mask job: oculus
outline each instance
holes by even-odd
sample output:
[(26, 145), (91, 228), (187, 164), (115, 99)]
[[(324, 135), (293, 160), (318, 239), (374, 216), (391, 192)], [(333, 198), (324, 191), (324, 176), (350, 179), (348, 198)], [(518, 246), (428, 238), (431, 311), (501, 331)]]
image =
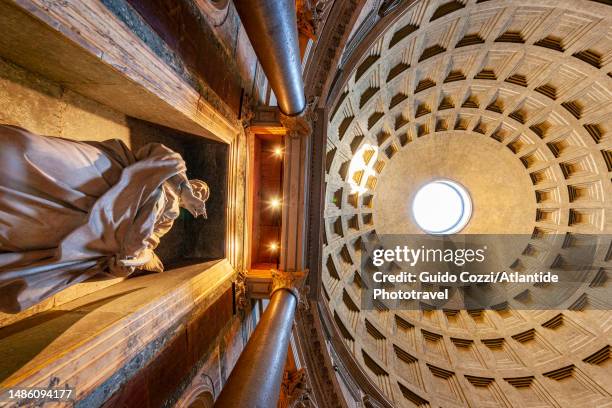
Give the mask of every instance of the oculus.
[(472, 213), (472, 204), (471, 199), (466, 189), (456, 182), (446, 179), (439, 179), (430, 182), (422, 186), (415, 195), (412, 204), (412, 215), (417, 225), (426, 233), (436, 235), (457, 233), (463, 229), (469, 221)]

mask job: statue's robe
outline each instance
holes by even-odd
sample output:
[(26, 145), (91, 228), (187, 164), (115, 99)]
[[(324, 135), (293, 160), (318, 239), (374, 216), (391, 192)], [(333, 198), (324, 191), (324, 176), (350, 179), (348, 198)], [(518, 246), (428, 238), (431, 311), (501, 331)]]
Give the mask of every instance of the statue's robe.
[[(0, 125), (0, 311), (14, 313), (33, 305), (69, 286), (83, 281), (101, 272), (109, 273), (115, 276), (126, 276), (134, 269), (118, 266), (115, 260), (134, 257), (157, 246), (159, 239), (171, 226), (179, 211), (177, 186), (186, 179), (186, 166), (180, 155), (160, 144), (149, 144), (133, 154), (122, 141), (84, 142), (35, 135), (16, 127)], [(151, 269), (161, 270), (161, 263)]]

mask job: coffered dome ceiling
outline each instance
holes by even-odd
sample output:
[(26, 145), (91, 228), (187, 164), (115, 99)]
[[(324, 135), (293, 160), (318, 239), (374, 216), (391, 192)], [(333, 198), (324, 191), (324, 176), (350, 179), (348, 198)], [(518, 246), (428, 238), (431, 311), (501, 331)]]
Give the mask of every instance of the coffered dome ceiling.
[[(410, 407), (480, 407), (601, 406), (612, 401), (611, 320), (608, 311), (602, 311), (610, 264), (610, 238), (602, 235), (595, 268), (585, 278), (585, 287), (568, 300), (565, 310), (524, 310), (502, 305), (496, 310), (396, 310), (380, 302), (373, 311), (360, 309), (361, 297), (367, 280), (360, 267), (364, 245), (378, 246), (380, 235), (421, 233), (410, 214), (410, 203), (420, 185), (438, 178), (454, 180), (467, 188), (473, 203), (473, 215), (461, 233), (482, 234), (527, 234), (530, 243), (513, 254), (510, 269), (562, 252), (569, 240), (582, 234), (609, 234), (612, 230), (610, 215), (612, 154), (612, 7), (593, 1), (567, 1), (432, 0), (414, 2), (365, 52), (330, 107), (326, 167), (325, 237), (323, 259), (323, 292), (344, 343), (371, 378), (394, 405)], [(551, 233), (566, 237), (558, 246), (541, 244)], [(533, 287), (529, 295), (536, 296), (547, 288)]]

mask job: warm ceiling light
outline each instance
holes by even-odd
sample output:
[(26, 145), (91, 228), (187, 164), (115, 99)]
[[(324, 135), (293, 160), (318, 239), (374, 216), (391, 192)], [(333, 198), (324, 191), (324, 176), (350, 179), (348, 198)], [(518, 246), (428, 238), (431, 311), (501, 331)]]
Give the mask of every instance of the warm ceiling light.
[(277, 147), (274, 148), (273, 153), (275, 156), (280, 157), (281, 157), (283, 152), (282, 148), (277, 146)]
[(279, 208), (281, 204), (281, 200), (278, 198), (274, 198), (270, 201), (270, 205), (273, 209), (277, 209)]
[(278, 250), (278, 244), (276, 242), (269, 244), (269, 247), (271, 251), (275, 251)]
[(414, 219), (420, 228), (425, 232), (431, 234), (451, 234), (456, 233), (463, 229), (470, 219), (472, 212), (472, 205), (470, 197), (466, 189), (457, 183), (446, 179), (441, 179), (430, 182), (421, 187), (415, 195), (412, 206), (412, 210)]

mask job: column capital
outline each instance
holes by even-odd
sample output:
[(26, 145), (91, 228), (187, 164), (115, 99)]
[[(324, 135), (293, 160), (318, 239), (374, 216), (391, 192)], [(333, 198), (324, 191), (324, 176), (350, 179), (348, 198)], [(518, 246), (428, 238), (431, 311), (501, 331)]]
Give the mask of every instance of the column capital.
[(280, 122), (287, 131), (287, 134), (291, 136), (307, 137), (311, 135), (312, 131), (312, 125), (316, 119), (316, 114), (314, 111), (315, 104), (312, 100), (306, 107), (302, 114), (294, 116), (288, 116), (280, 113)]
[(283, 289), (289, 290), (296, 298), (299, 302), (304, 297), (301, 293), (304, 288), (304, 283), (308, 274), (308, 270), (291, 272), (288, 271), (272, 270), (272, 286), (270, 294), (270, 299), (276, 291)]
[(281, 390), (278, 407), (283, 408), (297, 408), (309, 406), (311, 405), (307, 402), (311, 399), (310, 395), (311, 391), (308, 385), (308, 376), (304, 368), (302, 368), (295, 370), (285, 370), (283, 376), (283, 380), (281, 384)]
[(242, 98), (240, 111), (240, 115), (239, 120), (243, 128), (246, 129), (250, 127), (252, 122), (255, 117), (255, 112), (253, 106), (253, 100), (249, 94), (245, 93)]
[(249, 300), (249, 294), (247, 280), (247, 273), (243, 270), (239, 270), (236, 276), (235, 285), (235, 289), (236, 307), (238, 311), (243, 316), (248, 308)]

